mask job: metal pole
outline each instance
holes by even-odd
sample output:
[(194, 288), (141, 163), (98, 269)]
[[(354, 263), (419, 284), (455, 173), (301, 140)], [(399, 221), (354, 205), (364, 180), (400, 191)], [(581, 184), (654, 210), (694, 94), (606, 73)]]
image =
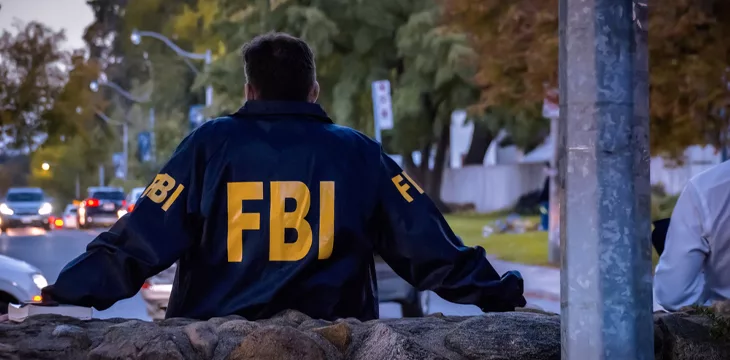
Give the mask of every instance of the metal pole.
[(560, 254), (561, 250), (560, 243), (560, 202), (558, 189), (559, 185), (557, 167), (558, 159), (560, 150), (558, 145), (559, 129), (559, 118), (551, 118), (550, 134), (553, 147), (553, 153), (551, 158), (549, 180), (549, 204), (548, 240), (549, 243), (548, 260), (550, 264), (560, 264)]
[[(560, 155), (559, 159), (560, 181), (562, 269), (561, 274), (561, 338), (563, 359), (626, 359), (645, 360), (654, 359), (653, 337), (650, 226), (650, 202), (648, 132), (648, 58), (646, 38), (646, 7), (635, 9), (633, 1), (589, 0), (560, 0), (560, 84), (561, 120), (559, 126)], [(644, 28), (639, 28), (632, 19), (633, 11)]]
[(129, 149), (129, 142), (128, 127), (128, 123), (125, 121), (123, 124), (123, 157), (124, 161), (123, 168), (124, 173), (123, 180), (128, 180), (128, 171)]
[(152, 107), (149, 110), (149, 119), (151, 151), (152, 164), (156, 164), (156, 153), (155, 130), (155, 109), (156, 108)]
[[(213, 89), (212, 84), (209, 83), (206, 87), (205, 95), (206, 107), (211, 107), (213, 104)], [(209, 67), (212, 62), (212, 53), (210, 49), (206, 51), (205, 56), (205, 63), (206, 67)]]
[(104, 185), (104, 166), (105, 165), (101, 164), (99, 166), (99, 183), (102, 188)]
[(75, 199), (80, 199), (80, 177), (78, 173), (76, 174), (75, 183)]

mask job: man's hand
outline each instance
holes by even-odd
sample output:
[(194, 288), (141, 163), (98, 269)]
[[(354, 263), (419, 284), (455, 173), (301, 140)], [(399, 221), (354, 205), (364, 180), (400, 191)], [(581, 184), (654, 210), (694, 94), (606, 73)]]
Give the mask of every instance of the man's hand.
[(523, 295), (524, 293), (524, 284), (523, 279), (519, 271), (513, 271), (515, 270), (506, 272), (502, 277), (500, 281), (504, 289), (504, 298), (481, 309), (484, 312), (505, 312), (514, 311), (516, 308), (525, 307), (527, 302)]

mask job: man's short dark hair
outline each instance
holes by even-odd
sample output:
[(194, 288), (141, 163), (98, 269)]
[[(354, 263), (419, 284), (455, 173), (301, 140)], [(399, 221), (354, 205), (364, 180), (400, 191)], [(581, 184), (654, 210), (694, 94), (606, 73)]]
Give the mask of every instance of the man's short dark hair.
[(242, 52), (247, 80), (258, 92), (261, 100), (307, 101), (310, 91), (314, 84), (316, 77), (316, 69), (312, 50), (303, 40), (284, 33), (268, 33), (256, 37), (248, 43), (243, 46)]

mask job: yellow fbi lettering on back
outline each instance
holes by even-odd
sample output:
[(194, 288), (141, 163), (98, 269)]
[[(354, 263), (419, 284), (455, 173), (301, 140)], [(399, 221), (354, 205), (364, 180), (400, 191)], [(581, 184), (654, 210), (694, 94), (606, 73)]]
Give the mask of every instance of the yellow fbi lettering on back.
[(411, 187), (411, 183), (416, 190), (417, 190), (419, 194), (423, 194), (424, 192), (422, 188), (404, 171), (402, 173), (395, 176), (391, 179), (393, 183), (405, 200), (409, 203), (413, 201), (413, 197), (409, 193), (408, 191)]
[[(274, 181), (270, 183), (269, 242), (269, 261), (298, 261), (304, 258), (311, 250), (314, 235), (311, 225), (305, 218), (310, 210), (311, 196), (309, 188), (304, 183), (296, 181)], [(263, 182), (236, 182), (227, 184), (228, 233), (227, 238), (228, 262), (241, 262), (243, 258), (243, 232), (261, 230), (261, 213), (245, 211), (245, 201), (258, 200), (264, 200)], [(320, 185), (318, 251), (318, 259), (327, 259), (332, 255), (334, 241), (335, 185), (333, 181), (322, 181)], [(285, 242), (286, 229), (295, 229), (297, 237), (295, 242)], [(293, 199), (296, 203), (296, 208), (288, 213), (285, 208), (286, 199)]]
[(157, 174), (152, 182), (145, 190), (142, 195), (142, 197), (146, 197), (158, 204), (163, 203), (162, 208), (165, 212), (169, 209), (185, 188), (183, 184), (180, 184), (175, 188), (176, 182), (174, 178), (167, 174)]

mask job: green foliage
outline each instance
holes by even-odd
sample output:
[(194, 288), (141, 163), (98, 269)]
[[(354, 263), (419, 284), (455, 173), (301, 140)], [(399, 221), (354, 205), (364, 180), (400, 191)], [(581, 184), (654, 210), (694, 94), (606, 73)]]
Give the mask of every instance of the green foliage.
[(68, 53), (60, 49), (61, 42), (65, 40), (64, 32), (56, 32), (38, 22), (31, 22), (25, 25), (15, 24), (16, 35), (4, 30), (0, 38), (0, 104), (0, 135), (9, 137), (10, 141), (5, 146), (14, 149), (24, 149), (37, 143), (37, 137), (44, 134), (49, 124), (44, 114), (53, 104), (54, 99), (58, 96), (66, 79), (63, 67), (68, 65)]

